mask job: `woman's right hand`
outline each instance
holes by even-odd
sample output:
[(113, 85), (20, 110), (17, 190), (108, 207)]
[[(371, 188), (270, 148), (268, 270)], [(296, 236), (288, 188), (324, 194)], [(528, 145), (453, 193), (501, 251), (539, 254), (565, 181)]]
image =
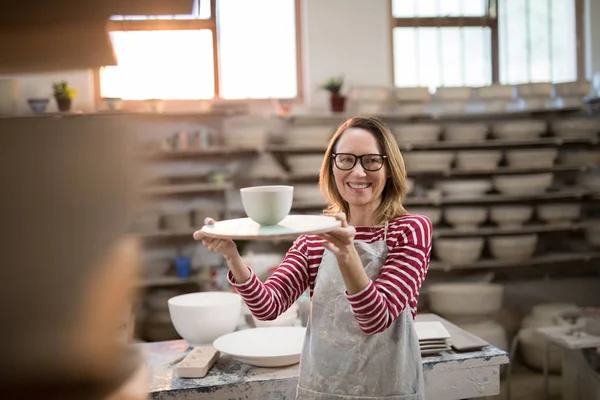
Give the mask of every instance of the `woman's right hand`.
[[(206, 235), (201, 230), (197, 230), (199, 231), (194, 232), (193, 237), (196, 240), (201, 241), (208, 250), (220, 253), (227, 259), (231, 259), (238, 255), (237, 247), (233, 240), (229, 239), (223, 239), (213, 238)], [(211, 225), (216, 222), (211, 218), (206, 218), (204, 222), (206, 226), (207, 225)]]

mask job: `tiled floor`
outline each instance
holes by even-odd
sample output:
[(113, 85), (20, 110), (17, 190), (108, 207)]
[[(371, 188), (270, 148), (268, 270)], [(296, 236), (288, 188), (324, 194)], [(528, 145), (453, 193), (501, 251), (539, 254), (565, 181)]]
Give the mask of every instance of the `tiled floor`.
[[(543, 391), (543, 375), (539, 372), (531, 370), (523, 366), (517, 365), (512, 375), (510, 383), (511, 389), (511, 396), (507, 397), (507, 379), (505, 375), (501, 383), (501, 391), (500, 395), (487, 398), (490, 400), (544, 400)], [(561, 400), (561, 380), (560, 376), (550, 375), (549, 384), (549, 388), (550, 400)]]

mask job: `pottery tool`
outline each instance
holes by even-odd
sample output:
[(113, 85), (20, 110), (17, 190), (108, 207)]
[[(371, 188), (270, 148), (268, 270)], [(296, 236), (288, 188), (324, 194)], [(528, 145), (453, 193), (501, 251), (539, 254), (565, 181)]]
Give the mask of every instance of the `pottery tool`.
[(201, 378), (205, 377), (210, 369), (219, 358), (220, 354), (214, 347), (210, 346), (204, 347), (195, 347), (189, 352), (177, 367), (177, 373), (180, 378)]

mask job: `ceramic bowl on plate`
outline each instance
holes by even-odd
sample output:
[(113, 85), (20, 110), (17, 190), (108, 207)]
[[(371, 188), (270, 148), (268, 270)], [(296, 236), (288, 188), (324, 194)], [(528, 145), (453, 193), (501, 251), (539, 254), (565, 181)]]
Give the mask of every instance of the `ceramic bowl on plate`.
[(216, 339), (235, 330), (240, 318), (242, 308), (242, 299), (238, 294), (226, 292), (196, 292), (173, 297), (168, 300), (168, 307), (172, 323), (179, 335), (193, 347), (209, 345)]
[(240, 188), (241, 197), (244, 209), (249, 218), (260, 225), (275, 225), (280, 222), (290, 213), (293, 201), (294, 187), (285, 185), (273, 185), (269, 186), (260, 186)]
[(260, 367), (280, 367), (297, 364), (300, 360), (306, 329), (302, 327), (265, 327), (261, 328), (248, 329), (228, 334), (218, 338), (214, 341), (213, 346), (219, 351), (249, 365)]

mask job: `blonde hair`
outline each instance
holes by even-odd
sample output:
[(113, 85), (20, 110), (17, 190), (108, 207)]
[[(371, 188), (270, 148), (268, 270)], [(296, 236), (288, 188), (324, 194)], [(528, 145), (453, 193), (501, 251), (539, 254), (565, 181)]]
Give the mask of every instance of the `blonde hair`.
[(380, 151), (386, 156), (385, 161), (387, 165), (389, 175), (381, 195), (382, 199), (380, 204), (373, 217), (375, 224), (382, 224), (407, 213), (403, 205), (403, 199), (407, 191), (407, 184), (405, 164), (397, 143), (391, 131), (376, 117), (351, 117), (341, 124), (329, 141), (320, 172), (320, 190), (330, 203), (324, 212), (329, 213), (335, 213), (344, 212), (350, 218), (349, 204), (342, 197), (337, 187), (333, 173), (333, 155), (339, 139), (347, 129), (356, 128), (368, 131), (375, 137)]

